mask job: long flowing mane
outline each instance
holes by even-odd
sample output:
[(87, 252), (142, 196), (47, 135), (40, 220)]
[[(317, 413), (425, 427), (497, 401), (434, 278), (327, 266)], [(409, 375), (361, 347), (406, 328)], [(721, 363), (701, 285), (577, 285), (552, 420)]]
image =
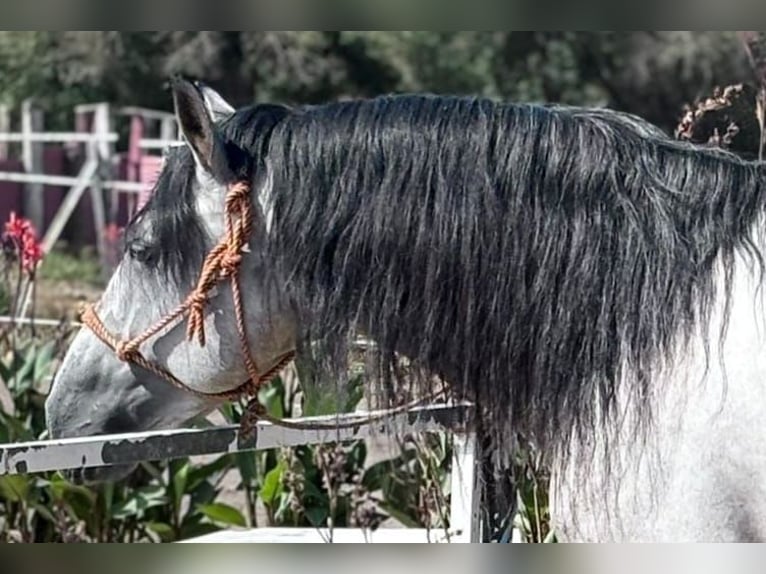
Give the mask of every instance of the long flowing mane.
[(287, 116), (271, 135), (267, 161), (273, 176), (274, 248), (294, 286), (310, 338), (324, 342), (339, 371), (344, 365), (346, 342), (352, 329), (370, 334), (380, 344), (383, 381), (392, 371), (393, 351), (403, 352), (416, 364), (441, 375), (485, 412), (485, 425), (503, 442), (505, 433), (519, 431), (543, 445), (594, 431), (597, 410), (612, 417), (619, 383), (631, 384), (629, 391), (640, 403), (651, 392), (653, 366), (707, 318), (717, 294), (714, 262), (720, 259), (728, 273), (737, 247), (761, 259), (750, 234), (763, 206), (766, 169), (726, 153), (676, 143), (637, 118), (608, 111), (496, 103), (486, 99), (425, 96), (401, 96), (319, 106)]
[[(263, 136), (249, 111), (236, 113), (223, 127), (232, 141), (262, 159), (269, 175), (273, 220), (271, 246), (301, 313), (306, 339), (316, 341), (325, 367), (338, 376), (345, 372), (350, 335), (363, 332), (377, 341), (380, 353), (373, 372), (386, 388), (396, 370), (395, 353), (403, 354), (426, 375), (413, 381), (426, 386), (429, 373), (447, 380), (458, 395), (477, 402), (484, 425), (500, 445), (519, 432), (548, 448), (589, 436), (616, 415), (617, 393), (628, 393), (642, 409), (653, 387), (655, 366), (708, 320), (718, 295), (729, 296), (734, 255), (745, 252), (761, 265), (754, 225), (763, 212), (766, 169), (727, 153), (676, 142), (639, 118), (606, 110), (500, 103), (480, 98), (407, 95), (337, 103), (289, 111)], [(719, 294), (718, 268), (724, 269), (724, 292)]]

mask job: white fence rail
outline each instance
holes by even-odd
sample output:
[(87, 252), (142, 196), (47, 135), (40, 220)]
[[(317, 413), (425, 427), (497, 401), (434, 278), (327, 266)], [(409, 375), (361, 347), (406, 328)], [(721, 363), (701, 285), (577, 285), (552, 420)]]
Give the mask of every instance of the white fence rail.
[(430, 431), (449, 431), (458, 427), (468, 414), (469, 405), (441, 406), (416, 408), (407, 413), (397, 414), (378, 424), (366, 424), (365, 419), (377, 412), (305, 418), (300, 421), (326, 423), (359, 421), (359, 427), (327, 430), (297, 430), (259, 421), (254, 438), (249, 440), (239, 435), (238, 427), (231, 425), (209, 428), (156, 431), (37, 441), (0, 445), (0, 475), (84, 468), (219, 453), (227, 453), (329, 442), (348, 441), (371, 437), (389, 431), (406, 434)]
[(377, 423), (367, 423), (365, 419), (380, 413), (375, 412), (305, 418), (300, 421), (326, 423), (359, 421), (358, 426), (336, 429), (296, 430), (260, 421), (251, 437), (241, 437), (238, 426), (230, 425), (209, 428), (143, 432), (27, 442), (0, 445), (0, 475), (22, 474), (96, 467), (204, 455), (230, 453), (313, 444), (359, 440), (393, 433), (400, 435), (428, 432), (454, 432), (451, 487), (450, 530), (446, 531), (419, 529), (380, 529), (373, 533), (361, 529), (271, 528), (218, 532), (185, 542), (480, 542), (479, 487), (475, 439), (473, 433), (465, 433), (463, 426), (472, 414), (472, 407), (466, 403), (415, 408), (408, 412), (396, 414)]

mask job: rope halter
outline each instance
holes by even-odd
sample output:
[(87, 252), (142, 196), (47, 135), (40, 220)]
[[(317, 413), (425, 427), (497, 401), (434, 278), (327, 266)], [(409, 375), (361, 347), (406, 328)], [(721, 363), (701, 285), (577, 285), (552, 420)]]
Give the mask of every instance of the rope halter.
[[(282, 356), (274, 366), (263, 374), (259, 374), (257, 365), (252, 355), (248, 341), (240, 283), (240, 271), (243, 251), (247, 246), (253, 227), (253, 214), (250, 199), (250, 184), (245, 181), (237, 181), (229, 186), (225, 201), (225, 232), (223, 238), (206, 256), (197, 284), (182, 303), (139, 335), (123, 341), (107, 329), (98, 315), (94, 305), (86, 305), (82, 312), (80, 321), (114, 352), (120, 361), (136, 364), (162, 378), (178, 388), (205, 399), (231, 399), (246, 396), (255, 396), (259, 390), (279, 373), (293, 358), (294, 352), (289, 352)], [(206, 393), (190, 387), (162, 366), (147, 359), (139, 350), (142, 344), (162, 331), (171, 324), (188, 316), (186, 335), (188, 340), (195, 340), (203, 347), (206, 342), (204, 319), (212, 288), (228, 279), (230, 281), (237, 329), (248, 380), (232, 390), (213, 393)]]

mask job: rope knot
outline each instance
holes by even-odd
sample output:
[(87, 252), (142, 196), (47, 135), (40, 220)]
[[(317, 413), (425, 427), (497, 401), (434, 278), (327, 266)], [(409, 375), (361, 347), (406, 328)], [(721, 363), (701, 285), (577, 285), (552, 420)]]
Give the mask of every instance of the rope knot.
[(225, 199), (225, 206), (228, 213), (242, 213), (250, 198), (250, 185), (246, 182), (237, 182), (230, 187)]
[(115, 352), (118, 358), (119, 359), (124, 362), (132, 362), (137, 356), (139, 351), (137, 342), (132, 340), (128, 341), (121, 341), (116, 344), (115, 348)]
[(236, 272), (242, 260), (242, 256), (239, 250), (231, 249), (227, 249), (225, 253), (222, 256), (220, 262), (221, 275), (225, 277), (229, 276)]
[(190, 340), (196, 337), (201, 346), (205, 346), (204, 315), (205, 306), (208, 299), (208, 295), (206, 291), (197, 289), (199, 290), (192, 291), (187, 300), (189, 308), (189, 315), (187, 329), (187, 338)]

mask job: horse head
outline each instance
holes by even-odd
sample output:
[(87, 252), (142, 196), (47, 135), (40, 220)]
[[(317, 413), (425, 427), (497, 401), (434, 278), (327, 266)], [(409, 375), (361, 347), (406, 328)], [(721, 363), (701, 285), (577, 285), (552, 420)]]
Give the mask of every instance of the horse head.
[[(236, 256), (248, 351), (261, 372), (271, 369), (295, 347), (295, 319), (265, 248), (268, 235), (266, 217), (258, 198), (270, 181), (264, 161), (245, 152), (229, 140), (221, 127), (236, 111), (210, 88), (177, 79), (171, 83), (176, 114), (186, 144), (169, 150), (151, 200), (134, 216), (125, 233), (125, 253), (93, 311), (105, 333), (126, 342), (150, 329), (194, 292), (207, 255), (227, 233), (227, 193), (236, 185), (249, 191), (249, 215), (252, 228)], [(222, 282), (197, 302), (204, 342), (188, 337), (184, 320), (175, 321), (143, 342), (139, 350), (143, 358), (158, 369), (147, 369), (110, 348), (94, 329), (83, 328), (73, 340), (56, 375), (46, 403), (47, 424), (52, 438), (59, 438), (177, 427), (218, 407), (222, 395), (240, 387), (249, 375), (243, 358), (242, 337), (235, 324), (235, 296)], [(114, 480), (131, 472), (132, 466), (118, 466), (75, 470), (71, 478), (82, 481)], [(277, 123), (286, 109), (274, 106), (265, 108), (264, 129)], [(161, 372), (169, 373), (184, 384), (173, 386)]]

